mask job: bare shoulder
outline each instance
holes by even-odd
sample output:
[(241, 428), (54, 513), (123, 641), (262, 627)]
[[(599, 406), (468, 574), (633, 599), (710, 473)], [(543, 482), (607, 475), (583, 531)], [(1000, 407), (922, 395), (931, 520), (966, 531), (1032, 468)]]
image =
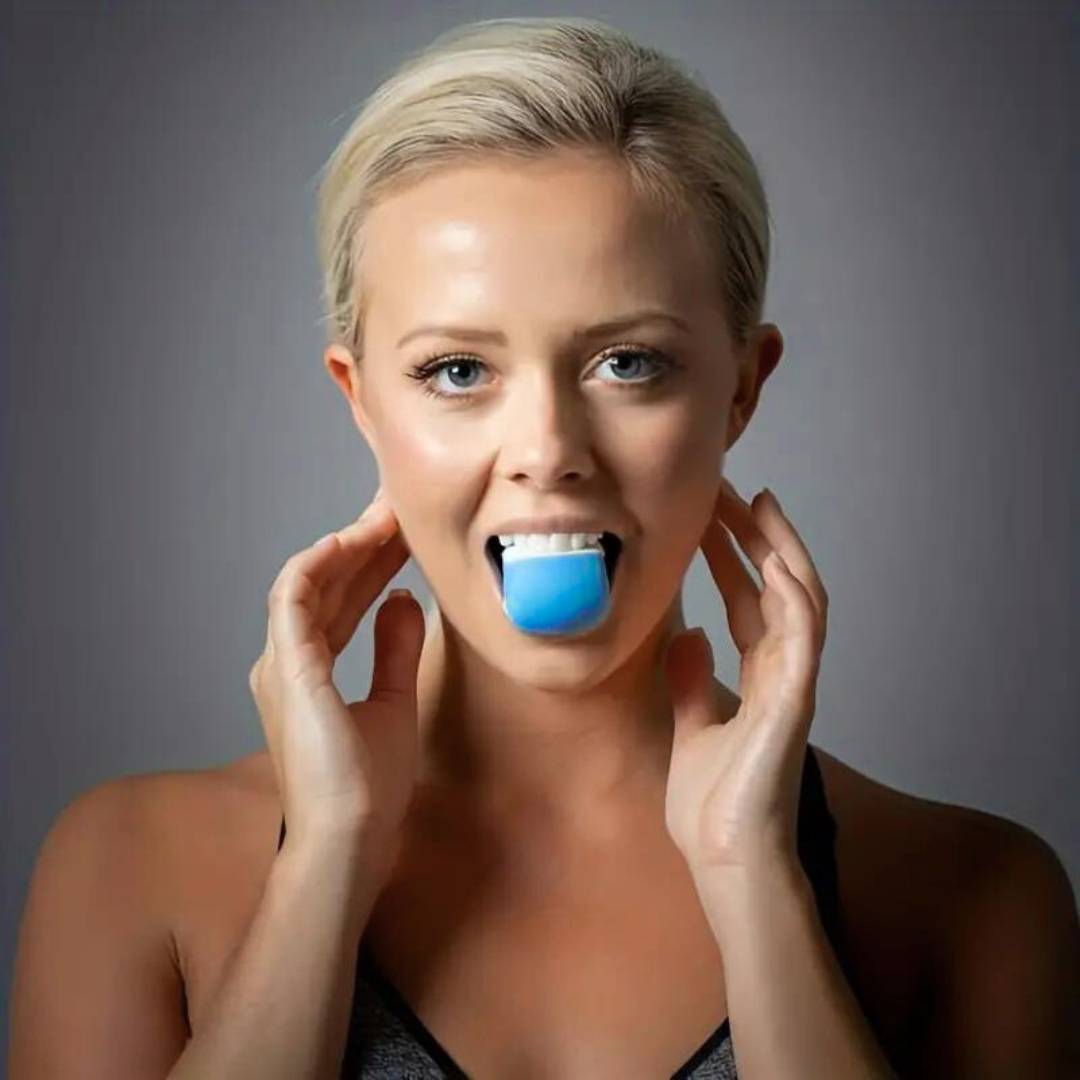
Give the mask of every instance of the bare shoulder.
[(101, 784), (79, 795), (63, 814), (100, 818), (98, 824), (84, 826), (84, 831), (92, 829), (101, 862), (111, 867), (122, 887), (138, 900), (143, 917), (152, 920), (164, 933), (189, 1004), (198, 1001), (202, 984), (235, 942), (255, 908), (277, 849), (277, 825), (280, 812), (277, 789), (269, 768), (269, 754), (252, 754), (221, 765), (206, 768), (164, 770), (120, 777)]
[[(1047, 1017), (1055, 1016), (1053, 1002), (1075, 999), (1080, 970), (1080, 938), (1073, 890), (1059, 856), (1045, 839), (1022, 823), (980, 809), (913, 795), (868, 775), (815, 746), (830, 809), (836, 821), (836, 858), (843, 919), (853, 950), (854, 975), (861, 998), (880, 1035), (922, 1075), (977, 1076), (1014, 1053), (1017, 1059), (1048, 1060), (1056, 1053)], [(1019, 997), (1041, 1003), (1025, 1013)], [(1014, 1049), (1007, 1048), (1006, 1029), (1017, 1039)]]
[(222, 765), (205, 769), (164, 771), (131, 778), (142, 790), (142, 797), (166, 863), (170, 887), (169, 917), (174, 928), (181, 962), (187, 974), (198, 965), (198, 955), (218, 935), (234, 934), (237, 923), (257, 905), (265, 879), (276, 853), (280, 803), (266, 753), (248, 755)]
[(166, 839), (178, 849), (196, 858), (260, 859), (273, 860), (277, 837), (272, 824), (280, 814), (280, 803), (266, 753), (255, 753), (211, 768), (159, 772), (133, 778), (146, 786), (146, 797), (154, 806)]
[(272, 824), (279, 813), (279, 801), (266, 754), (253, 754), (211, 768), (166, 770), (115, 777), (78, 794), (63, 810), (46, 839), (71, 833), (92, 835), (98, 858), (113, 864), (119, 874), (142, 881), (157, 918), (181, 939), (193, 904), (208, 887), (214, 897), (271, 864), (278, 840)]
[(108, 807), (125, 818), (126, 827), (102, 832), (101, 842), (122, 844), (141, 838), (146, 855), (156, 852), (151, 864), (173, 890), (179, 890), (194, 870), (203, 870), (216, 861), (232, 864), (272, 859), (277, 846), (269, 824), (280, 810), (275, 784), (264, 766), (267, 754), (251, 754), (218, 766), (199, 769), (173, 769), (123, 776), (105, 782), (80, 794), (63, 813), (76, 813), (76, 807)]
[[(268, 803), (243, 768), (124, 776), (100, 783), (76, 795), (59, 811), (38, 848), (19, 923), (11, 991), (9, 1069), (13, 1077), (163, 1075), (180, 1053), (189, 1034), (189, 974), (205, 967), (213, 948), (212, 924), (193, 901), (208, 890), (198, 868), (216, 858), (228, 865), (225, 850), (242, 854), (219, 878), (223, 890), (256, 868), (263, 855), (258, 839), (247, 834)], [(272, 859), (274, 837), (269, 837), (266, 858)], [(232, 899), (227, 897), (218, 912), (229, 909)]]
[(890, 889), (897, 883), (892, 878), (929, 889), (937, 902), (948, 901), (951, 896), (965, 897), (972, 882), (1004, 859), (1057, 860), (1052, 847), (1032, 829), (1009, 818), (976, 808), (911, 794), (866, 774), (815, 745), (829, 807), (837, 823), (837, 863), (852, 877), (888, 878)]
[(855, 974), (870, 995), (878, 985), (904, 987), (904, 1010), (911, 995), (915, 994), (941, 938), (948, 936), (948, 921), (969, 875), (965, 865), (974, 853), (966, 840), (979, 818), (962, 809), (919, 797), (882, 782), (815, 746), (829, 810), (836, 823), (835, 851), (841, 912), (846, 934), (852, 949)]
[(183, 987), (187, 1025), (192, 1033), (199, 1029), (228, 964), (260, 902), (264, 885), (277, 850), (280, 803), (268, 753), (263, 751), (210, 768), (160, 771), (122, 778), (103, 787), (124, 791), (141, 823), (143, 842), (130, 859), (134, 872), (154, 877), (158, 886), (146, 902), (153, 905), (154, 918), (166, 928), (175, 966)]

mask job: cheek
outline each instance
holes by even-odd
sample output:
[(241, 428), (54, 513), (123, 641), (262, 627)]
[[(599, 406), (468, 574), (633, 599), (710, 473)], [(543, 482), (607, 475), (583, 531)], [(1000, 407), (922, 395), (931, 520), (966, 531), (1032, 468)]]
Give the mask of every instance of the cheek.
[(645, 545), (642, 552), (648, 572), (664, 577), (683, 570), (695, 555), (715, 503), (724, 457), (724, 429), (713, 410), (702, 410), (695, 404), (671, 412), (662, 424), (651, 425), (640, 446), (624, 449), (619, 455), (628, 498), (645, 532)]
[(668, 408), (658, 409), (640, 423), (627, 423), (617, 433), (619, 470), (630, 487), (644, 497), (646, 506), (662, 507), (708, 497), (708, 489), (715, 485), (723, 452), (723, 427), (712, 411), (703, 409), (698, 402), (682, 398)]
[[(461, 477), (464, 458), (468, 451), (467, 441), (460, 438), (442, 437), (432, 425), (412, 424), (402, 421), (380, 439), (381, 463), (387, 471), (394, 473), (405, 486), (416, 488), (418, 494), (429, 491), (432, 485), (427, 481), (444, 482), (455, 476)], [(422, 485), (416, 484), (416, 480), (422, 477), (426, 482)]]
[(401, 423), (383, 426), (379, 441), (379, 462), (385, 485), (409, 546), (418, 560), (425, 563), (459, 557), (457, 545), (446, 542), (456, 529), (468, 530), (476, 482), (482, 460), (475, 440), (463, 439), (460, 434), (442, 433), (433, 425)]

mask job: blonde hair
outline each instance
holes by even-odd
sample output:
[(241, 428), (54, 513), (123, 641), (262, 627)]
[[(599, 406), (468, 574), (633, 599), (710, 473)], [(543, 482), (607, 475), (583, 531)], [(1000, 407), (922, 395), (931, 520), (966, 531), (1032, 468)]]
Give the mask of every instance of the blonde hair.
[(720, 296), (735, 345), (742, 346), (750, 329), (760, 322), (769, 263), (770, 217), (763, 185), (754, 161), (710, 92), (671, 58), (603, 22), (581, 17), (494, 18), (454, 27), (408, 58), (370, 96), (323, 168), (318, 193), (317, 235), (329, 342), (344, 344), (362, 358), (365, 300), (360, 274), (365, 216), (381, 196), (442, 166), (492, 155), (528, 160), (553, 150), (574, 149), (610, 152), (626, 164), (633, 189), (676, 217), (690, 214), (716, 269)]

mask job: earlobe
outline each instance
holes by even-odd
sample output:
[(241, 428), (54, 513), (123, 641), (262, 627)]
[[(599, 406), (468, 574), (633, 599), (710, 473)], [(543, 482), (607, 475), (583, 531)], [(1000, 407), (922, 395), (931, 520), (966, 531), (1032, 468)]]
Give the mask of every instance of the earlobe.
[(763, 323), (754, 329), (746, 349), (740, 356), (737, 367), (738, 381), (729, 414), (726, 449), (730, 449), (748, 425), (756, 409), (764, 383), (778, 366), (784, 347), (784, 339), (774, 323)]
[(356, 401), (350, 400), (350, 410), (356, 426), (370, 446), (371, 444), (371, 438), (366, 418), (362, 410)]
[(742, 401), (737, 397), (730, 408), (724, 449), (725, 455), (739, 439), (746, 425), (744, 421), (744, 406)]

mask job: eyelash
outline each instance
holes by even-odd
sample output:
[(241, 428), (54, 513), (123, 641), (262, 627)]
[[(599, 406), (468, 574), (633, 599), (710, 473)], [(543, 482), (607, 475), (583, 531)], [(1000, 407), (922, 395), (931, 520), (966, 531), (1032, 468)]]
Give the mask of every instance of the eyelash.
[[(443, 369), (467, 362), (484, 363), (478, 358), (464, 353), (448, 354), (435, 353), (408, 373), (410, 377), (421, 383), (424, 393), (436, 398), (461, 399), (475, 396), (473, 390), (465, 390), (459, 393), (449, 393), (436, 389), (432, 384), (434, 377)], [(659, 373), (648, 378), (625, 383), (630, 387), (639, 388), (643, 387), (650, 388), (664, 379), (677, 365), (669, 358), (651, 349), (629, 345), (615, 345), (603, 351), (602, 355), (605, 360), (617, 355), (629, 355), (650, 360), (659, 367)]]

